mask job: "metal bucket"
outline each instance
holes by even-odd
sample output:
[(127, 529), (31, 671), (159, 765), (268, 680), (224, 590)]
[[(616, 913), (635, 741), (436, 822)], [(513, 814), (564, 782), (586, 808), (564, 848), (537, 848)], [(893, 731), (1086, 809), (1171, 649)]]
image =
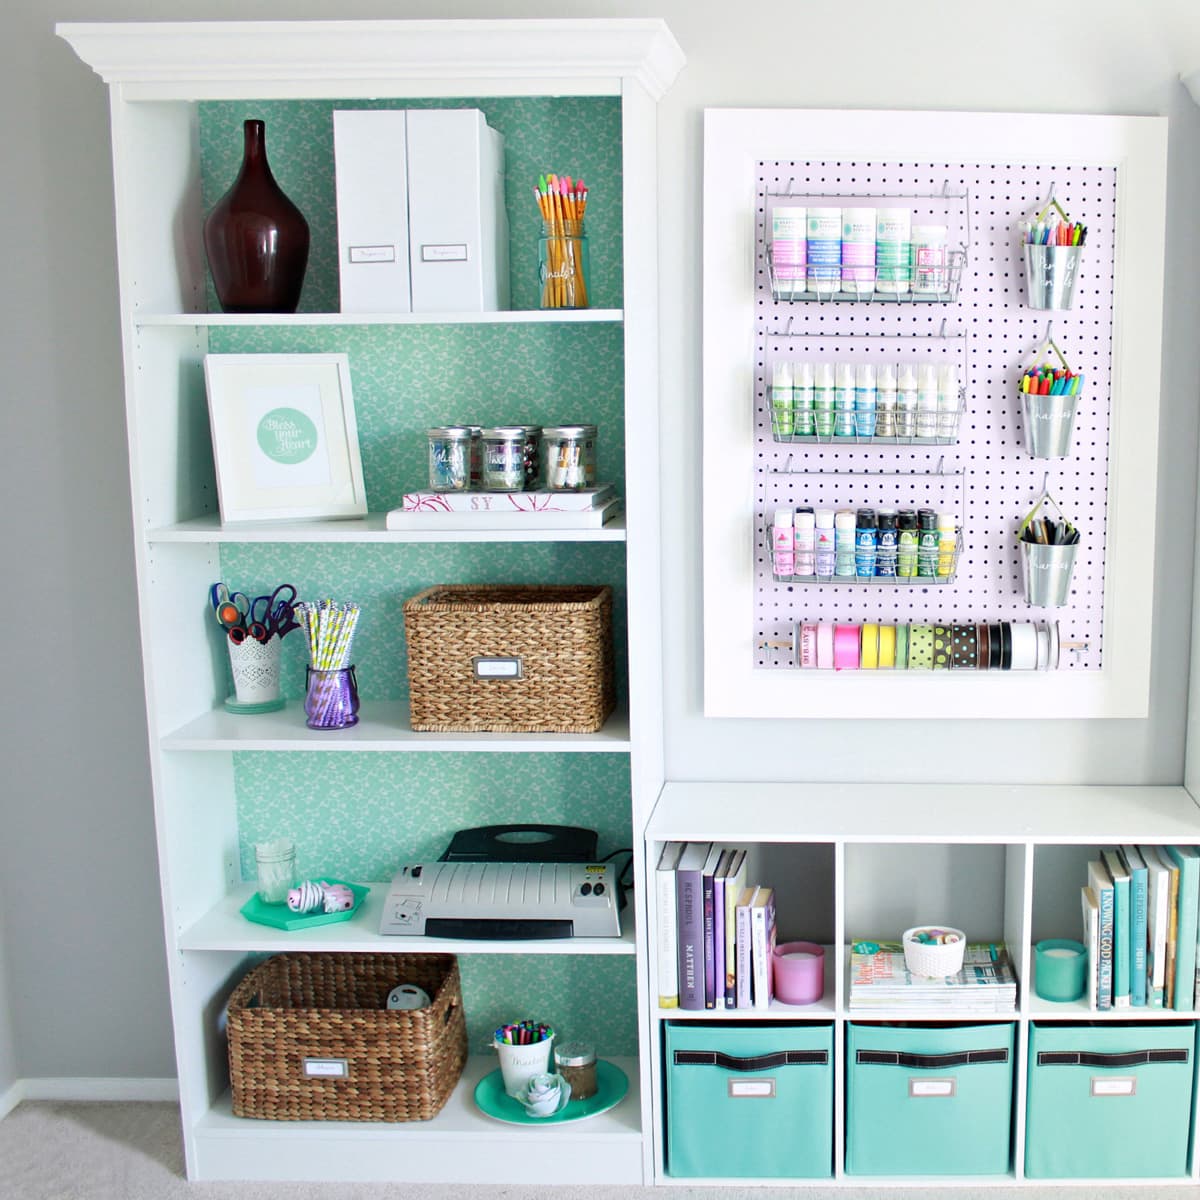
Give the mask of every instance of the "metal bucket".
[(1072, 305), (1082, 247), (1032, 244), (1024, 244), (1028, 301), (1029, 307), (1035, 309), (1070, 309)]
[(1024, 438), (1027, 451), (1035, 458), (1060, 458), (1069, 456), (1078, 395), (1040, 395), (1021, 393), (1024, 418)]
[(1062, 607), (1068, 603), (1074, 564), (1079, 544), (1063, 545), (1050, 545), (1020, 541), (1022, 587), (1026, 604), (1035, 607)]

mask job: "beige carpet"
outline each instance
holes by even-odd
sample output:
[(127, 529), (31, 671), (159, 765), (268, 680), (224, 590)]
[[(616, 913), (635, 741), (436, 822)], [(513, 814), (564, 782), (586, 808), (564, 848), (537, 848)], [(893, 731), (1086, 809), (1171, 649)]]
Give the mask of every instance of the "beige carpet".
[[(166, 1103), (95, 1103), (25, 1102), (0, 1122), (0, 1199), (5, 1200), (453, 1200), (662, 1200), (732, 1200), (753, 1195), (758, 1200), (792, 1197), (802, 1200), (875, 1200), (882, 1196), (914, 1197), (915, 1192), (864, 1188), (818, 1188), (724, 1189), (676, 1187), (657, 1189), (497, 1186), (478, 1187), (389, 1184), (291, 1184), (225, 1183), (189, 1184), (184, 1180), (177, 1106)], [(1080, 1188), (1002, 1188), (922, 1190), (934, 1200), (1032, 1200), (1036, 1197), (1058, 1200), (1095, 1200), (1097, 1190)], [(1102, 1200), (1176, 1200), (1197, 1194), (1192, 1188), (1104, 1188)]]

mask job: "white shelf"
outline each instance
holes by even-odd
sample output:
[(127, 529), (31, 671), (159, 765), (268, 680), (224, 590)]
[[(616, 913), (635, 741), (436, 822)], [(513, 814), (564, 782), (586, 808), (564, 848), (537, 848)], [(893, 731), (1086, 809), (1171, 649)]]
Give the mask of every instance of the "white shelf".
[(622, 935), (615, 938), (581, 938), (494, 941), (384, 935), (378, 933), (389, 883), (371, 881), (369, 893), (353, 919), (302, 931), (287, 931), (247, 921), (239, 911), (254, 891), (254, 884), (241, 884), (205, 915), (180, 934), (178, 943), (180, 950), (249, 953), (330, 952), (580, 955), (631, 955), (636, 953), (634, 907), (631, 901), (622, 914)]
[(278, 522), (251, 521), (223, 524), (218, 516), (212, 514), (148, 530), (145, 535), (147, 543), (335, 543), (354, 544), (375, 543), (584, 542), (623, 542), (627, 540), (626, 520), (623, 512), (600, 528), (532, 528), (528, 530), (389, 530), (385, 528), (386, 513), (380, 512), (349, 520)]
[(1182, 786), (1088, 786), (908, 784), (824, 784), (737, 782), (667, 782), (646, 829), (649, 840), (711, 840), (740, 844), (766, 842), (948, 843), (1013, 844), (1017, 843), (1098, 845), (1128, 842), (1193, 844), (1200, 841), (1200, 809)]
[(624, 309), (590, 309), (574, 310), (555, 309), (452, 313), (297, 313), (293, 314), (247, 313), (232, 314), (203, 312), (187, 313), (138, 313), (133, 318), (136, 327), (217, 327), (221, 326), (262, 327), (283, 327), (393, 325), (587, 324), (604, 323), (621, 323), (624, 318)]
[(1140, 1006), (1097, 1010), (1089, 1008), (1086, 999), (1067, 1002), (1053, 1002), (1042, 999), (1032, 992), (1031, 988), (1026, 1015), (1033, 1020), (1102, 1021), (1144, 1021), (1156, 1023), (1168, 1023), (1175, 1020), (1195, 1020), (1198, 1014), (1193, 1011)]
[(278, 1122), (233, 1117), (228, 1091), (198, 1121), (194, 1131), (198, 1170), (204, 1179), (242, 1179), (488, 1183), (594, 1183), (641, 1184), (642, 1167), (642, 1126), (636, 1058), (610, 1058), (629, 1078), (629, 1091), (616, 1107), (589, 1119), (550, 1126), (513, 1125), (487, 1117), (477, 1108), (473, 1097), (477, 1082), (497, 1067), (494, 1057), (469, 1057), (462, 1077), (443, 1110), (430, 1121), (392, 1124), (365, 1122)]
[(284, 708), (273, 713), (233, 714), (222, 708), (212, 710), (160, 738), (163, 750), (214, 751), (421, 752), (427, 751), (627, 753), (631, 747), (628, 713), (618, 709), (597, 734), (546, 733), (414, 733), (409, 724), (408, 702), (363, 700), (358, 724), (343, 730), (311, 730), (305, 724), (301, 701), (288, 701)]

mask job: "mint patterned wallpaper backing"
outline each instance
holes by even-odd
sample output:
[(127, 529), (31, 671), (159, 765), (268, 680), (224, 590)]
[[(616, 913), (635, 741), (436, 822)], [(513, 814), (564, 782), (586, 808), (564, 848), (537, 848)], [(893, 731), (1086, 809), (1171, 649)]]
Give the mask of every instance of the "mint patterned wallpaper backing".
[[(632, 844), (628, 758), (609, 754), (374, 754), (240, 753), (234, 755), (242, 877), (254, 878), (253, 843), (286, 833), (297, 841), (299, 871), (368, 881), (389, 879), (401, 861), (438, 857), (455, 829), (491, 822), (574, 823), (598, 830), (601, 855)], [(372, 511), (388, 510), (426, 481), (425, 429), (438, 423), (594, 423), (599, 426), (598, 475), (623, 489), (623, 338), (617, 325), (212, 327), (208, 346), (212, 353), (344, 353), (348, 354), (368, 504)], [(272, 173), (309, 220), (312, 242), (300, 312), (338, 311), (332, 109), (339, 107), (480, 107), (506, 140), (506, 189), (513, 309), (537, 308), (536, 241), (540, 226), (531, 192), (536, 176), (550, 170), (586, 179), (592, 187), (588, 217), (594, 306), (621, 307), (621, 113), (617, 98), (501, 99), (442, 102), (286, 101), (204, 103), (199, 107), (202, 191), (206, 213), (232, 182), (241, 163), (243, 119), (263, 118)], [(572, 582), (613, 584), (618, 693), (626, 694), (625, 555), (621, 544), (552, 543), (343, 545), (225, 544), (220, 547), (222, 578), (253, 596), (290, 581), (304, 598), (354, 599), (364, 607), (354, 652), (363, 705), (407, 694), (402, 602), (425, 587), (444, 582)], [(631, 956), (466, 955), (460, 958), (471, 1051), (480, 1052), (501, 1023), (528, 1017), (551, 1022), (562, 1036), (591, 1038), (601, 1056), (637, 1053), (635, 964)], [(303, 696), (305, 654), (296, 634), (283, 642), (283, 693), (291, 700)], [(209, 310), (219, 310), (209, 281)]]
[[(335, 312), (339, 310), (334, 155), (331, 111), (335, 109), (478, 108), (505, 138), (505, 203), (510, 234), (511, 304), (514, 309), (538, 308), (537, 243), (542, 224), (532, 192), (539, 176), (548, 172), (584, 179), (590, 188), (586, 221), (591, 263), (590, 295), (593, 307), (618, 308), (622, 302), (621, 165), (620, 100), (615, 97), (506, 97), (444, 100), (392, 100), (215, 101), (199, 104), (202, 198), (206, 214), (236, 179), (243, 155), (242, 121), (253, 118), (264, 120), (268, 161), (276, 180), (309, 222), (311, 239), (309, 264), (299, 307), (300, 312)], [(209, 309), (220, 311), (209, 280)]]
[[(246, 881), (255, 878), (253, 843), (289, 835), (297, 844), (297, 869), (305, 878), (326, 875), (364, 881), (388, 881), (402, 862), (437, 859), (457, 829), (488, 823), (578, 824), (597, 831), (601, 856), (632, 845), (628, 757), (609, 754), (494, 754), (438, 753), (372, 754), (240, 753), (233, 755), (238, 804), (241, 871)], [(635, 977), (633, 958), (605, 956), (463, 955), (460, 960), (471, 1050), (479, 1053), (499, 1024), (528, 1017), (549, 1021), (561, 1035), (593, 1038), (600, 1056), (636, 1054)]]

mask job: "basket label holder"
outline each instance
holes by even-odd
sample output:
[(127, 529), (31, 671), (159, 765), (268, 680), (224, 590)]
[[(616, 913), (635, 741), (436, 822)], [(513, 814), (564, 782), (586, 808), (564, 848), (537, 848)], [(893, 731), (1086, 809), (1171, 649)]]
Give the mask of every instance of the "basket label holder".
[(475, 678), (484, 681), (523, 679), (522, 656), (473, 656), (472, 663)]
[(306, 1077), (335, 1078), (349, 1078), (349, 1060), (342, 1058), (320, 1058), (304, 1057), (303, 1062), (303, 1072)]

